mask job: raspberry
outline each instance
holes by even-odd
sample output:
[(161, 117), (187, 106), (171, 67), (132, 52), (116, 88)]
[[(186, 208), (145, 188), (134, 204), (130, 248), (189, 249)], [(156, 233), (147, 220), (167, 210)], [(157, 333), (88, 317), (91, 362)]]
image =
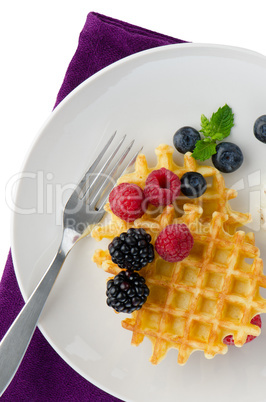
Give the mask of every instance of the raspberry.
[(144, 206), (144, 200), (145, 198), (143, 190), (135, 184), (131, 183), (122, 183), (114, 188), (109, 195), (109, 199), (110, 207), (113, 213), (124, 221), (131, 222), (141, 217), (145, 213)]
[(194, 242), (193, 238), (188, 228), (185, 224), (173, 224), (165, 227), (160, 233), (156, 240), (155, 244), (155, 248), (157, 252), (165, 261), (172, 262), (177, 262), (182, 260), (188, 256)]
[(156, 206), (163, 205), (168, 205), (174, 202), (175, 199), (179, 196), (180, 192), (180, 187), (181, 185), (178, 176), (171, 171), (165, 168), (160, 168), (162, 169), (152, 171), (148, 176), (146, 180), (144, 191), (145, 197), (149, 203)]
[[(253, 317), (251, 321), (251, 324), (259, 326), (261, 329), (262, 324), (260, 315), (257, 315)], [(234, 342), (233, 335), (227, 335), (223, 340), (224, 343), (228, 345), (234, 345)], [(247, 343), (255, 339), (256, 337), (257, 336), (249, 335), (248, 335), (245, 343)]]

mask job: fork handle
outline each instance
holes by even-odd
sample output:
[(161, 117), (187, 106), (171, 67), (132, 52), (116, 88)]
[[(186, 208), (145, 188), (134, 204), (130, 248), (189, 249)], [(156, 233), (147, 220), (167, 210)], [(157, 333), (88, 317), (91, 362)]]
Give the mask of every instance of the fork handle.
[(48, 296), (59, 272), (65, 260), (65, 254), (59, 250), (43, 277), (15, 320), (5, 335), (0, 344), (0, 397), (2, 395), (14, 376), (26, 351), (37, 325), (38, 320)]

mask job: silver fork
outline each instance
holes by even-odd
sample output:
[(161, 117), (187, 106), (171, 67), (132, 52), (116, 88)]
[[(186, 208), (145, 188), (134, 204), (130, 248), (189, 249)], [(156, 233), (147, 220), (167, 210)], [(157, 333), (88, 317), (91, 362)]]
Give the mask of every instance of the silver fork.
[[(68, 200), (65, 206), (63, 216), (63, 230), (62, 239), (58, 251), (49, 267), (19, 314), (5, 335), (0, 344), (0, 397), (9, 384), (16, 372), (27, 349), (48, 296), (64, 262), (68, 254), (74, 245), (82, 238), (89, 234), (93, 225), (99, 222), (102, 218), (105, 212), (103, 208), (111, 190), (114, 186), (116, 181), (121, 174), (119, 169), (123, 169), (123, 164), (134, 142), (133, 140), (128, 147), (124, 150), (112, 167), (111, 164), (125, 139), (125, 135), (97, 174), (95, 170), (112, 142), (116, 134), (116, 131), (108, 141), (79, 183)], [(125, 167), (122, 173), (134, 163), (139, 151), (133, 156)]]

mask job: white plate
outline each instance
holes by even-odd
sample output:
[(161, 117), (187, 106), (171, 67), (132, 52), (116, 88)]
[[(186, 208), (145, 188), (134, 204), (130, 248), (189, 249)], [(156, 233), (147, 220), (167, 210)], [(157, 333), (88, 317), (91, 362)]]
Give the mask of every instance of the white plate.
[[(143, 145), (150, 163), (155, 161), (154, 148), (161, 143), (172, 144), (173, 133), (184, 124), (200, 129), (200, 117), (202, 113), (208, 116), (226, 103), (232, 107), (235, 114), (235, 124), (230, 139), (241, 147), (245, 158), (243, 166), (233, 174), (225, 175), (226, 185), (239, 189), (239, 196), (231, 205), (244, 212), (259, 208), (259, 194), (266, 180), (265, 158), (266, 146), (254, 138), (252, 129), (255, 119), (266, 112), (266, 57), (250, 51), (222, 46), (183, 44), (153, 49), (127, 58), (103, 70), (80, 86), (62, 102), (42, 129), (27, 158), (23, 169), (24, 175), (19, 184), (15, 203), (18, 211), (14, 213), (12, 249), (16, 273), (23, 296), (26, 300), (45, 270), (57, 248), (61, 233), (60, 204), (68, 195), (71, 184), (76, 183), (104, 142), (105, 138), (117, 130), (120, 137), (126, 132), (128, 137), (136, 139), (136, 149)], [(137, 348), (131, 346), (131, 332), (121, 328), (122, 315), (116, 315), (105, 303), (105, 288), (108, 275), (96, 267), (91, 261), (92, 253), (101, 246), (92, 239), (85, 239), (71, 252), (47, 302), (39, 324), (40, 329), (50, 343), (66, 362), (87, 379), (108, 392), (128, 401), (213, 401), (260, 401), (265, 400), (266, 358), (266, 326), (258, 339), (240, 349), (232, 347), (227, 354), (207, 361), (201, 352), (194, 353), (183, 368), (177, 365), (177, 350), (171, 350), (163, 361), (156, 367), (149, 363), (151, 352), (150, 342), (146, 340)], [(254, 229), (256, 233), (257, 245), (262, 249), (262, 257), (266, 257), (264, 246), (266, 235), (255, 218)], [(176, 154), (176, 160), (182, 164), (182, 155)]]

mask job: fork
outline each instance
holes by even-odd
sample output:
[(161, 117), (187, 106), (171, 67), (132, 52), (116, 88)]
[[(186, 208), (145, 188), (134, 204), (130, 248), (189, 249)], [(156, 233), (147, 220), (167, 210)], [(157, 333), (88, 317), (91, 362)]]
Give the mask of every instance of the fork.
[(63, 213), (63, 230), (61, 242), (58, 251), (50, 265), (28, 300), (0, 343), (0, 396), (2, 395), (14, 376), (23, 358), (34, 332), (41, 313), (50, 292), (63, 264), (69, 252), (78, 241), (88, 235), (92, 229), (93, 225), (97, 224), (102, 218), (105, 212), (103, 208), (109, 195), (119, 176), (134, 164), (139, 151), (133, 156), (120, 174), (119, 173), (134, 142), (133, 140), (117, 159), (114, 163), (113, 161), (127, 136), (124, 136), (110, 155), (98, 173), (94, 173), (96, 169), (113, 140), (116, 134), (116, 131), (110, 138), (72, 193), (65, 206)]

